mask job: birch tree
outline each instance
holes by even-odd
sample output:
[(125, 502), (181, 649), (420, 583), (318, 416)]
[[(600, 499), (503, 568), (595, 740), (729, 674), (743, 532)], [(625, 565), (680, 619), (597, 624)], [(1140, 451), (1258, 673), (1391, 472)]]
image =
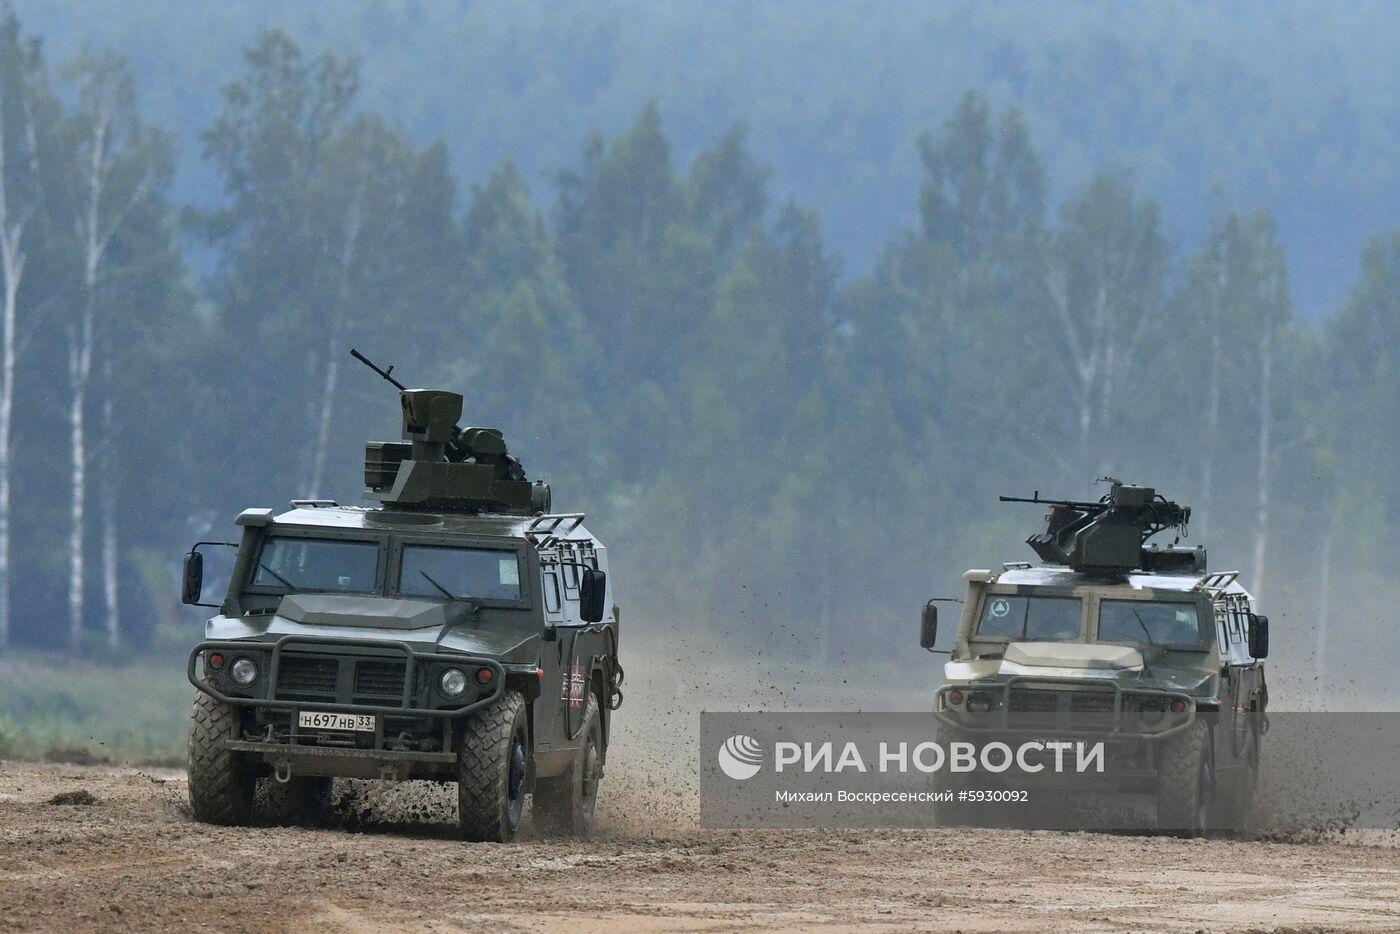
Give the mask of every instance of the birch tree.
[(9, 643), (12, 625), (11, 613), (13, 497), (13, 432), (16, 391), (16, 368), (20, 339), (21, 306), (34, 231), (42, 208), (43, 184), (40, 174), (40, 120), (49, 109), (38, 42), (21, 36), (20, 26), (12, 11), (6, 9), (0, 16), (0, 274), (3, 278), (0, 314), (0, 647)]
[[(88, 467), (91, 454), (88, 443), (88, 403), (104, 308), (102, 293), (112, 241), (139, 206), (150, 196), (153, 182), (152, 168), (144, 162), (144, 131), (135, 113), (133, 88), (123, 60), (113, 56), (84, 56), (70, 69), (78, 84), (79, 111), (72, 121), (73, 231), (79, 266), (76, 312), (68, 330), (69, 418), (71, 460), (68, 603), (70, 646), (75, 653), (81, 646), (86, 616)], [(115, 595), (109, 582), (104, 586), (105, 628), (109, 645), (119, 642), (119, 620)], [(116, 553), (114, 517), (107, 508), (103, 532), (104, 576), (113, 576)], [(110, 432), (112, 399), (104, 400), (103, 426)]]
[(1108, 465), (1098, 444), (1109, 421), (1120, 414), (1119, 399), (1124, 381), (1133, 374), (1146, 340), (1158, 328), (1162, 287), (1169, 256), (1168, 246), (1159, 230), (1156, 204), (1137, 200), (1129, 183), (1121, 174), (1103, 173), (1093, 178), (1082, 192), (1065, 204), (1061, 227), (1047, 236), (1040, 253), (1044, 322), (1064, 364), (1046, 375), (1065, 374), (1080, 469), (1086, 475), (1101, 473)]
[(445, 312), (458, 233), (452, 213), (454, 198), (443, 146), (413, 147), (400, 129), (372, 113), (350, 115), (358, 79), (353, 64), (325, 53), (309, 58), (284, 34), (266, 31), (245, 53), (245, 73), (225, 89), (225, 109), (205, 136), (206, 153), (223, 176), (229, 204), (204, 218), (205, 229), (225, 255), (215, 291), (230, 346), (263, 362), (256, 378), (241, 369), (228, 377), (247, 386), (247, 403), (261, 433), (305, 454), (293, 468), (297, 495), (322, 496), (334, 470), (337, 417), (355, 410), (342, 402), (341, 375), (352, 338), (373, 345), (382, 337), (401, 343), (405, 334), (421, 338), (427, 331), (418, 323)]
[[(1184, 301), (1188, 311), (1184, 321), (1203, 335), (1201, 342), (1186, 342), (1175, 365), (1205, 391), (1204, 419), (1196, 424), (1191, 416), (1177, 430), (1199, 438), (1199, 525), (1206, 536), (1214, 532), (1215, 503), (1224, 496), (1239, 506), (1224, 517), (1250, 532), (1239, 544), (1249, 555), (1254, 587), (1262, 587), (1272, 520), (1273, 462), (1278, 454), (1279, 404), (1277, 375), (1281, 352), (1288, 348), (1290, 315), (1282, 250), (1274, 236), (1271, 219), (1262, 212), (1228, 214), (1215, 225), (1194, 262)], [(1308, 441), (1300, 432), (1284, 425), (1290, 446)]]
[(1290, 317), (1286, 280), (1286, 269), (1282, 247), (1274, 237), (1271, 221), (1264, 214), (1256, 214), (1247, 221), (1245, 233), (1250, 243), (1251, 276), (1250, 287), (1254, 292), (1254, 320), (1257, 331), (1255, 357), (1257, 365), (1255, 389), (1255, 510), (1252, 583), (1260, 593), (1265, 592), (1269, 537), (1271, 533), (1273, 472), (1272, 463), (1275, 453), (1276, 367), (1281, 339)]

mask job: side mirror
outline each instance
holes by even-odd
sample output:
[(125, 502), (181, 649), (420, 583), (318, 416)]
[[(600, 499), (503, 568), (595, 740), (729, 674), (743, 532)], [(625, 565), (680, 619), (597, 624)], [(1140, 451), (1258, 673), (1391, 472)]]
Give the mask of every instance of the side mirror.
[(580, 615), (585, 623), (598, 623), (604, 618), (606, 599), (606, 572), (592, 568), (583, 568), (580, 584)]
[(1248, 648), (1251, 656), (1255, 659), (1266, 659), (1269, 653), (1269, 620), (1267, 616), (1255, 615), (1251, 614), (1249, 618), (1248, 641)]
[(203, 555), (197, 550), (193, 550), (185, 555), (184, 560), (181, 598), (183, 603), (189, 605), (195, 605), (200, 603), (203, 585)]
[(925, 649), (933, 649), (936, 641), (938, 614), (936, 604), (929, 602), (923, 608), (921, 618), (920, 645)]

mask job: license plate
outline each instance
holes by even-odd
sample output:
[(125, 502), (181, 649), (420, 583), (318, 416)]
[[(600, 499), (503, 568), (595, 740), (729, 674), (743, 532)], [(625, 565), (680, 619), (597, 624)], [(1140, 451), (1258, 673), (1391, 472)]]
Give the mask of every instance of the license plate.
[(302, 711), (298, 715), (298, 728), (308, 729), (375, 732), (377, 718), (373, 715)]

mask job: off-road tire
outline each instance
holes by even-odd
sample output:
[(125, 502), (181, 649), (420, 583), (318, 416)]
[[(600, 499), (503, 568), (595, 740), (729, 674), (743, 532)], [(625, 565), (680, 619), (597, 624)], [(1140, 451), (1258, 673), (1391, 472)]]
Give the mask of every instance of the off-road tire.
[(525, 799), (525, 777), (529, 755), (526, 708), (524, 698), (517, 691), (509, 691), (490, 705), (466, 716), (457, 755), (459, 829), (463, 839), (478, 842), (507, 842), (514, 838), (523, 815)]
[[(957, 801), (959, 792), (968, 790), (973, 786), (965, 773), (952, 773), (945, 761), (945, 769), (933, 774), (934, 786), (930, 790), (938, 793), (949, 792), (954, 800), (936, 802), (933, 809), (935, 823), (940, 827), (967, 827), (979, 825), (979, 806)], [(937, 726), (935, 740), (947, 753), (952, 742), (968, 741), (967, 734), (941, 723)]]
[(577, 836), (587, 835), (594, 825), (599, 781), (603, 770), (603, 749), (600, 711), (594, 695), (590, 691), (584, 715), (584, 724), (578, 753), (564, 775), (553, 778), (537, 780), (533, 803), (533, 812), (536, 828), (543, 834)]
[(256, 779), (247, 768), (239, 755), (222, 747), (223, 740), (240, 738), (240, 719), (237, 709), (200, 692), (195, 698), (188, 733), (188, 788), (191, 810), (195, 819), (204, 823), (238, 825), (247, 823), (252, 813)]
[(1199, 718), (1180, 733), (1166, 739), (1158, 751), (1156, 800), (1157, 830), (1197, 837), (1211, 828), (1210, 814), (1215, 788), (1210, 726)]
[(1261, 748), (1261, 739), (1259, 729), (1259, 713), (1252, 711), (1247, 714), (1251, 718), (1246, 728), (1246, 741), (1244, 763), (1237, 771), (1236, 780), (1230, 794), (1228, 812), (1222, 816), (1220, 828), (1237, 833), (1248, 833), (1253, 830), (1255, 798), (1258, 789)]

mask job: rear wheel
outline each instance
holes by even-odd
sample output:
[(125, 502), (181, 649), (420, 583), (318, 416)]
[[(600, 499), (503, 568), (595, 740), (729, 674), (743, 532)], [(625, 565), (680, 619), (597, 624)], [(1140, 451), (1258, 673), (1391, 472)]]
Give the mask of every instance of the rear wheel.
[(196, 820), (207, 823), (234, 825), (247, 823), (251, 815), (256, 781), (239, 755), (222, 747), (225, 740), (237, 740), (240, 736), (240, 719), (237, 709), (200, 692), (196, 696), (192, 711), (188, 737), (188, 787), (191, 810)]
[(1206, 722), (1197, 720), (1183, 732), (1166, 740), (1158, 753), (1156, 802), (1157, 808), (1157, 826), (1159, 830), (1184, 833), (1193, 836), (1202, 834), (1211, 827), (1211, 816), (1215, 794), (1215, 780), (1210, 728)]
[(561, 777), (537, 780), (534, 799), (535, 823), (544, 833), (566, 835), (584, 835), (591, 831), (594, 824), (599, 780), (602, 775), (602, 736), (600, 712), (594, 695), (589, 693), (580, 748), (568, 770)]
[(507, 842), (515, 837), (524, 810), (528, 747), (525, 702), (519, 692), (509, 691), (491, 705), (466, 716), (458, 752), (458, 795), (459, 827), (463, 838), (472, 841)]

